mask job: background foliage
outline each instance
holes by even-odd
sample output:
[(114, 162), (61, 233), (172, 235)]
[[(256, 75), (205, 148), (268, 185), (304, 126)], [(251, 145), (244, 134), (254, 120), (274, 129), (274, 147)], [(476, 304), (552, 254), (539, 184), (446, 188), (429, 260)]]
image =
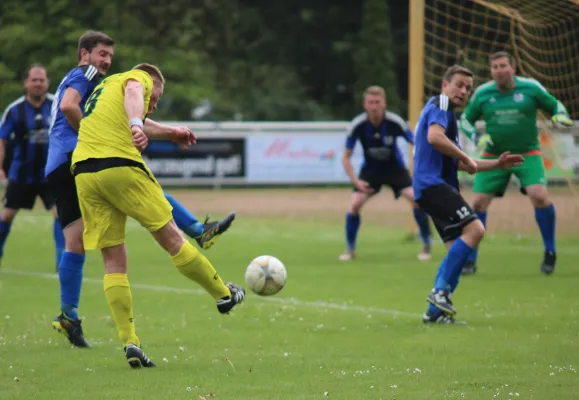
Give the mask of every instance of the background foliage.
[(2, 109), (22, 93), (22, 75), (30, 63), (39, 62), (47, 66), (53, 92), (67, 71), (76, 66), (76, 45), (79, 36), (87, 29), (102, 30), (114, 38), (117, 44), (111, 73), (128, 69), (138, 62), (153, 62), (161, 67), (169, 81), (158, 119), (190, 119), (195, 108), (202, 119), (291, 120), (348, 119), (360, 110), (360, 90), (364, 85), (377, 84), (387, 87), (391, 108), (405, 112), (407, 64), (407, 4), (392, 0), (338, 1), (225, 0), (185, 1), (117, 0), (76, 2), (65, 0), (4, 0), (0, 6), (0, 105)]

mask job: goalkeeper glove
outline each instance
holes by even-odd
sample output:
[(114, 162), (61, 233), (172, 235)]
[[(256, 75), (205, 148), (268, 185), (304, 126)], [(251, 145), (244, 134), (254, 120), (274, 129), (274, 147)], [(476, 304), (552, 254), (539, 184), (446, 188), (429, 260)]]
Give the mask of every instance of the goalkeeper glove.
[(491, 139), (490, 135), (486, 134), (484, 134), (480, 136), (476, 142), (477, 146), (477, 151), (480, 152), (484, 151), (486, 149), (487, 145), (493, 145), (492, 139)]
[(552, 118), (553, 123), (557, 125), (561, 125), (566, 127), (570, 127), (574, 125), (574, 123), (568, 116), (559, 114), (560, 115), (554, 115)]

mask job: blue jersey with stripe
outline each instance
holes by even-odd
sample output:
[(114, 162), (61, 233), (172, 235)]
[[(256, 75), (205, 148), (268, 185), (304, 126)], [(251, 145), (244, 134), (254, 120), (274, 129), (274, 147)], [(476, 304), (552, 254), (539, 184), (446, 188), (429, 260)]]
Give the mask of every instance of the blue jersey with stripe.
[(347, 149), (353, 150), (358, 140), (363, 148), (364, 160), (362, 168), (371, 174), (376, 174), (387, 173), (394, 167), (405, 167), (404, 163), (404, 159), (397, 143), (398, 138), (403, 138), (408, 142), (412, 144), (414, 140), (414, 136), (407, 123), (398, 115), (387, 110), (379, 126), (375, 126), (369, 121), (367, 113), (362, 113), (352, 120), (349, 127), (345, 145)]
[(458, 181), (458, 160), (443, 154), (434, 148), (428, 141), (428, 130), (431, 125), (441, 125), (445, 130), (445, 135), (460, 149), (457, 120), (450, 101), (446, 95), (431, 97), (422, 110), (415, 131), (414, 166), (412, 182), (416, 200), (420, 199), (422, 191), (428, 187), (441, 184), (448, 184), (458, 192), (459, 188)]
[(9, 171), (5, 171), (10, 181), (27, 184), (45, 183), (44, 174), (44, 168), (46, 163), (48, 150), (48, 130), (51, 122), (51, 109), (53, 102), (53, 95), (47, 94), (45, 100), (41, 106), (37, 108), (27, 101), (26, 97), (22, 96), (7, 107), (0, 121), (0, 139), (12, 142), (12, 160)]
[(65, 115), (60, 109), (60, 104), (67, 88), (71, 88), (75, 90), (80, 94), (81, 100), (79, 105), (82, 111), (88, 98), (99, 82), (102, 76), (93, 65), (84, 65), (72, 69), (62, 80), (55, 94), (55, 99), (52, 110), (52, 123), (49, 134), (49, 145), (48, 158), (45, 170), (45, 175), (49, 174), (62, 164), (70, 161), (71, 154), (74, 150), (77, 144), (78, 138), (78, 133), (68, 122)]

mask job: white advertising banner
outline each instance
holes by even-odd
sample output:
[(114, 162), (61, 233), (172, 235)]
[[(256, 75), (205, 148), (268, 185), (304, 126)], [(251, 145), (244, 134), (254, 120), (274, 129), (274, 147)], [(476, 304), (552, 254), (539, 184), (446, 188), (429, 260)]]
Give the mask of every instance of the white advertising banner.
[[(341, 163), (341, 159), (345, 144), (345, 135), (334, 134), (320, 135), (294, 134), (273, 136), (256, 134), (246, 137), (246, 175), (248, 183), (278, 183), (282, 184), (295, 183), (348, 183), (349, 179)], [(357, 173), (363, 161), (363, 153), (361, 147), (358, 143), (351, 159)], [(402, 151), (406, 158), (408, 151), (408, 146), (400, 142)]]
[[(186, 125), (198, 134), (198, 144), (187, 151), (181, 151), (172, 143), (151, 143), (144, 155), (163, 185), (242, 185), (349, 184), (349, 179), (342, 168), (341, 161), (348, 125), (347, 121), (329, 122), (172, 122), (168, 121), (169, 125)], [(574, 179), (576, 183), (579, 175), (579, 122), (574, 128), (568, 129), (549, 128), (550, 136), (542, 132), (540, 139), (548, 180)], [(358, 173), (363, 161), (362, 149), (358, 142), (352, 158), (353, 167)], [(397, 142), (406, 165), (408, 165), (409, 146), (401, 137)], [(469, 140), (461, 140), (462, 144), (469, 153), (475, 155), (474, 144)], [(478, 129), (484, 130), (484, 124), (477, 124)], [(460, 176), (465, 180), (471, 177)]]

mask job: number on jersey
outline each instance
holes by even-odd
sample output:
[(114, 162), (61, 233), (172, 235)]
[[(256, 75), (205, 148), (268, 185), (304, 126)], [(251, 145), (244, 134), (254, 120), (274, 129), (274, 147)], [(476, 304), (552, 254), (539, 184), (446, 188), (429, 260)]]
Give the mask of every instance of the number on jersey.
[(101, 94), (103, 90), (102, 86), (101, 88), (97, 88), (91, 95), (88, 99), (85, 105), (83, 118), (89, 116), (93, 111), (96, 106), (98, 99)]

